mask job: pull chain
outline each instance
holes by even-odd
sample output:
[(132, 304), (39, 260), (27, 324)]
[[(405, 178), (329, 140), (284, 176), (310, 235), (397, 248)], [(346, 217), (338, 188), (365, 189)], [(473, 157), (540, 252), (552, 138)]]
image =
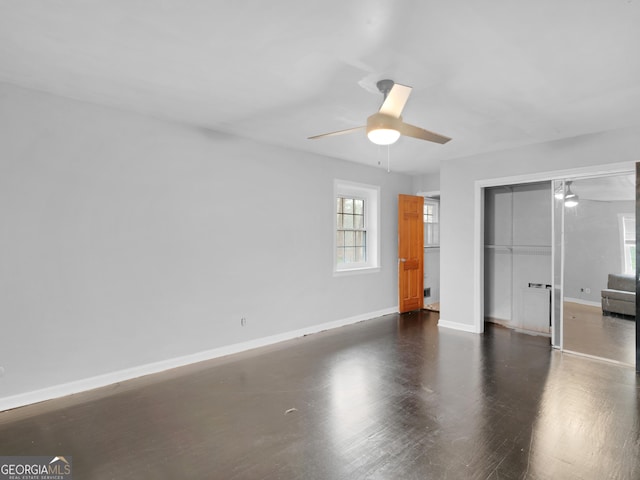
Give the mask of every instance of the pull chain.
[(391, 146), (387, 145), (387, 173), (390, 173), (390, 147)]

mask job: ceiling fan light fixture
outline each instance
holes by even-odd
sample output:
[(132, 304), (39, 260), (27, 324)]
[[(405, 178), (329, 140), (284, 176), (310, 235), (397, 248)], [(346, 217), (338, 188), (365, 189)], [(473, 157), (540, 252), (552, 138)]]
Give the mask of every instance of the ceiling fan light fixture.
[(367, 118), (367, 129), (366, 127), (367, 136), (372, 143), (379, 145), (389, 145), (395, 143), (401, 135), (400, 130), (402, 122), (401, 117), (397, 118), (381, 113), (377, 113)]
[(378, 128), (369, 131), (367, 135), (370, 141), (378, 145), (389, 145), (394, 143), (398, 140), (400, 136), (400, 132), (394, 129), (388, 128)]
[(571, 182), (567, 182), (567, 189), (566, 193), (564, 197), (564, 203), (566, 207), (573, 207), (577, 206), (579, 202), (579, 198), (578, 195), (572, 192), (570, 186)]
[(572, 193), (568, 193), (565, 197), (565, 206), (570, 208), (573, 207), (577, 206), (579, 202), (579, 198), (578, 195)]
[(566, 181), (566, 191), (563, 197), (565, 206), (571, 208), (577, 206), (579, 202), (579, 196), (571, 191), (571, 187), (572, 181)]

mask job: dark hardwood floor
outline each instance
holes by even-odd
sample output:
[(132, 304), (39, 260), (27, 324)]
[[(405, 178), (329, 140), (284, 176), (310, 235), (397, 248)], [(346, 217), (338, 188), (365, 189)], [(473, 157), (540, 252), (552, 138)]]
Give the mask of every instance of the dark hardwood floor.
[(419, 312), (389, 316), (81, 394), (0, 414), (0, 455), (72, 455), (75, 479), (467, 479), (640, 479), (640, 400), (638, 379), (633, 369), (551, 351), (548, 338), (525, 335), (489, 325), (484, 336), (437, 328), (437, 312)]

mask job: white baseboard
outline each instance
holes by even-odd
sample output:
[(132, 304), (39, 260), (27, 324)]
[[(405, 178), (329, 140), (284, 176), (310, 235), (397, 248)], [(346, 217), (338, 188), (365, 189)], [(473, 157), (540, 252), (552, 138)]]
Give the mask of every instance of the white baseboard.
[(564, 355), (565, 353), (590, 359), (602, 362), (615, 364), (621, 366), (630, 368), (634, 368), (635, 365), (615, 360), (583, 353), (570, 350), (561, 350)]
[(462, 331), (472, 333), (482, 333), (477, 331), (474, 325), (464, 324), (461, 323), (448, 321), (440, 319), (438, 322), (438, 327), (442, 327)]
[(175, 368), (250, 350), (324, 331), (341, 327), (376, 318), (398, 312), (398, 306), (389, 308), (334, 321), (311, 326), (296, 330), (239, 343), (220, 347), (214, 349), (134, 367), (49, 387), (2, 398), (0, 398), (0, 412), (24, 406), (103, 387), (140, 377), (165, 371)]
[(602, 306), (601, 302), (598, 302), (581, 299), (566, 297), (564, 297), (564, 301), (588, 306), (599, 307), (601, 308)]

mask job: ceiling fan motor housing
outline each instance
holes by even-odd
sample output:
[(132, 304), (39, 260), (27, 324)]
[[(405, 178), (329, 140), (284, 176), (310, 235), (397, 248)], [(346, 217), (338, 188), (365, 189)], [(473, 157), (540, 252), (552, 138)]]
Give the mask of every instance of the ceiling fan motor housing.
[(373, 130), (384, 129), (400, 130), (402, 123), (402, 117), (397, 118), (392, 116), (381, 113), (376, 113), (368, 117), (366, 130), (367, 134)]
[(391, 90), (395, 83), (393, 80), (388, 79), (385, 79), (378, 81), (376, 85), (379, 90), (383, 95), (385, 100), (386, 99), (388, 94)]

